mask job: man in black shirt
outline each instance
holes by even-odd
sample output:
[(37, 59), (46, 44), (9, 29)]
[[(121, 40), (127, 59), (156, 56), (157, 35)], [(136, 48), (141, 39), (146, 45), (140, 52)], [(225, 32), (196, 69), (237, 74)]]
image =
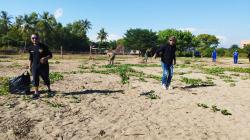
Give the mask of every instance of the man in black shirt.
[(32, 34), (31, 36), (31, 40), (33, 44), (33, 45), (29, 47), (29, 60), (30, 62), (29, 67), (32, 73), (33, 79), (33, 85), (35, 88), (35, 93), (33, 94), (33, 98), (39, 98), (40, 96), (38, 88), (39, 86), (39, 76), (41, 76), (48, 88), (49, 93), (51, 92), (49, 74), (49, 68), (48, 59), (52, 58), (52, 53), (49, 51), (48, 46), (45, 45), (39, 42), (39, 35), (37, 34)]
[(173, 64), (176, 64), (176, 54), (175, 56), (176, 48), (176, 38), (173, 36), (168, 39), (168, 43), (165, 45), (160, 46), (160, 48), (158, 49), (153, 57), (154, 58), (156, 58), (156, 55), (160, 55), (158, 54), (161, 53), (161, 63), (163, 71), (162, 80), (162, 85), (164, 89), (172, 89), (171, 85), (170, 87), (171, 80), (173, 76)]

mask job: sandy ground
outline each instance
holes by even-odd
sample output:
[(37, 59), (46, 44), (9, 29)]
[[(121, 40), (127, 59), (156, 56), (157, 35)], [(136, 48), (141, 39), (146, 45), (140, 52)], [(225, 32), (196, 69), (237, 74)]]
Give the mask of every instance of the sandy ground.
[[(232, 64), (232, 60), (228, 58), (219, 59), (216, 64), (212, 63), (210, 59), (205, 58), (193, 60), (179, 57), (177, 63), (181, 65), (187, 62), (187, 60), (192, 61), (185, 68), (179, 67), (175, 67), (175, 73), (172, 84), (175, 89), (169, 90), (163, 90), (159, 81), (151, 78), (145, 78), (145, 81), (140, 81), (138, 77), (131, 76), (128, 84), (122, 85), (119, 75), (115, 74), (102, 74), (86, 72), (82, 73), (71, 73), (69, 72), (82, 70), (78, 67), (81, 65), (88, 67), (94, 66), (98, 70), (98, 66), (105, 65), (107, 62), (103, 60), (104, 56), (100, 57), (96, 56), (96, 60), (88, 60), (88, 56), (73, 55), (60, 59), (58, 55), (50, 61), (51, 72), (59, 72), (63, 73), (64, 78), (52, 84), (52, 89), (56, 91), (56, 96), (48, 98), (46, 92), (39, 100), (30, 100), (28, 95), (14, 95), (0, 96), (0, 140), (15, 139), (68, 140), (91, 139), (116, 139), (120, 140), (137, 139), (147, 139), (200, 140), (212, 139), (225, 140), (250, 140), (250, 75), (246, 73), (225, 72), (235, 80), (235, 85), (231, 86), (217, 76), (205, 74), (200, 69), (191, 67), (194, 65), (202, 65), (206, 67), (235, 67), (250, 68), (250, 65), (246, 59), (239, 59), (240, 64), (236, 65)], [(11, 77), (16, 76), (25, 71), (25, 67), (28, 63), (25, 56), (19, 59), (19, 55), (5, 58), (0, 58), (0, 76), (6, 76)], [(204, 87), (186, 88), (188, 85), (180, 81), (181, 76), (191, 78), (195, 78), (206, 79), (206, 77), (211, 77), (216, 85)], [(141, 64), (142, 59), (135, 56), (118, 56), (116, 59), (116, 65), (127, 64)], [(161, 67), (142, 67), (132, 66), (134, 70), (142, 72), (146, 74), (161, 75)], [(213, 112), (210, 107), (214, 105), (221, 109), (226, 109), (233, 115), (224, 115), (220, 112)], [(152, 90), (161, 98), (155, 99), (151, 99), (142, 94)], [(154, 60), (149, 60), (149, 64), (160, 64), (158, 59)], [(198, 103), (206, 104), (210, 108), (197, 107)], [(56, 65), (56, 61), (61, 62)], [(43, 85), (41, 89), (46, 89)]]

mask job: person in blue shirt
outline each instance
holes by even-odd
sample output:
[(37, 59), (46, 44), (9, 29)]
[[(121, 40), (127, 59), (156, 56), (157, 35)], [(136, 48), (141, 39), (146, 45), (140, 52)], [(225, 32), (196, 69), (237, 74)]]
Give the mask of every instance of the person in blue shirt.
[(215, 62), (216, 62), (217, 54), (215, 48), (214, 51), (212, 53), (212, 61)]
[(237, 50), (235, 50), (233, 54), (234, 62), (234, 64), (237, 64), (238, 62), (238, 55), (239, 55)]

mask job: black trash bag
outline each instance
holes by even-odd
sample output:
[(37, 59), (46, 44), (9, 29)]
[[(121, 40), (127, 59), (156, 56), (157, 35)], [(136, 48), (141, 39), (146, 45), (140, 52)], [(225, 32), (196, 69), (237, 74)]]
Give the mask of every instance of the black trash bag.
[(25, 71), (27, 72), (25, 72), (21, 75), (17, 77), (15, 77), (11, 79), (10, 78), (9, 85), (9, 92), (13, 94), (26, 94), (30, 93), (31, 85), (30, 87), (31, 81), (29, 72)]

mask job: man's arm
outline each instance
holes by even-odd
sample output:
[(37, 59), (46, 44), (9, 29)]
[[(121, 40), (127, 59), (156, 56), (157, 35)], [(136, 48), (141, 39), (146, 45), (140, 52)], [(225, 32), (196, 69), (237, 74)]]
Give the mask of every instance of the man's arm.
[(174, 60), (174, 66), (176, 63), (176, 54), (174, 52), (174, 57), (173, 62)]
[(32, 49), (28, 48), (29, 56), (29, 70), (31, 70), (33, 58), (33, 56), (31, 52), (31, 50)]
[(162, 47), (164, 46), (160, 46), (160, 48), (156, 50), (155, 54), (154, 54), (153, 58), (156, 59), (156, 57), (159, 53), (163, 51), (164, 48)]
[(51, 52), (48, 48), (48, 47), (44, 45), (44, 49), (46, 56), (42, 58), (41, 57), (41, 62), (44, 63), (53, 57)]

